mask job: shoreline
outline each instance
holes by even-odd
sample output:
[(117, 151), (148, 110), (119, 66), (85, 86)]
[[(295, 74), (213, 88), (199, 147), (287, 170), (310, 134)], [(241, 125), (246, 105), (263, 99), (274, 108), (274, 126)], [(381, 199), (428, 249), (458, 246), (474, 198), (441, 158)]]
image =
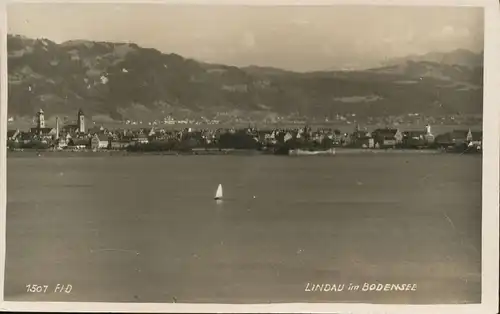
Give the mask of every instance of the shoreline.
[(344, 156), (351, 155), (423, 155), (450, 154), (467, 154), (465, 155), (473, 154), (477, 155), (482, 153), (470, 153), (455, 151), (446, 151), (438, 149), (376, 149), (348, 148), (343, 147), (339, 148), (335, 148), (335, 153), (330, 155), (321, 154), (308, 156), (308, 155), (291, 156), (287, 154), (275, 154), (269, 151), (250, 150), (240, 149), (216, 149), (184, 151), (137, 151), (115, 150), (66, 150), (36, 149), (25, 149), (21, 151), (7, 151), (7, 157), (28, 157), (32, 156), (41, 157), (107, 157), (142, 156), (277, 156), (294, 158), (303, 157), (334, 157), (338, 155)]
[(341, 148), (339, 149), (335, 149), (335, 154), (340, 154), (344, 155), (353, 154), (359, 155), (357, 154), (439, 154), (452, 153), (437, 149), (373, 149), (351, 148)]

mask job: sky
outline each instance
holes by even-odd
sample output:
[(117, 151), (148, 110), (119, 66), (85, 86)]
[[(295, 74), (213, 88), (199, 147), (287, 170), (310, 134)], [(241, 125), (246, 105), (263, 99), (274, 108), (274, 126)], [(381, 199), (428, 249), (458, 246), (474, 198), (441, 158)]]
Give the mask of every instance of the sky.
[(415, 7), (347, 6), (220, 6), (149, 4), (124, 4), (17, 3), (7, 6), (8, 33), (35, 38), (46, 38), (59, 43), (67, 40), (84, 39), (88, 40), (137, 43), (141, 47), (155, 48), (166, 53), (174, 53), (201, 61), (239, 66), (257, 65), (274, 67), (297, 71), (305, 71), (376, 66), (385, 59), (435, 51), (449, 51), (459, 48), (467, 49), (477, 52), (483, 50), (484, 40), (483, 9), (471, 7)]

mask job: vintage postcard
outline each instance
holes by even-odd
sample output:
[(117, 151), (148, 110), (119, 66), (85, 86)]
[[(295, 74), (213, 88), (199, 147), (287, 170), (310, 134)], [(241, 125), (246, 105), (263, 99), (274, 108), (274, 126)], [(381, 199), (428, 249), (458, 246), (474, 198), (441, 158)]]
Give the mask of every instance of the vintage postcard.
[(499, 76), (499, 1), (330, 1), (314, 2), (200, 2), (8, 2), (2, 7), (0, 204), (4, 234), (2, 309), (33, 311), (232, 312), (348, 312), (352, 313), (459, 312), (495, 313), (498, 307)]

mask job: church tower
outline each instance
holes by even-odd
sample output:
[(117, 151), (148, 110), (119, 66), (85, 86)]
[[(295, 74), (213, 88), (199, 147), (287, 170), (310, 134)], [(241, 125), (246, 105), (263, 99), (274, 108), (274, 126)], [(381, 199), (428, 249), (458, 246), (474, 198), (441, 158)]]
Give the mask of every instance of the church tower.
[(428, 123), (425, 128), (426, 134), (428, 135), (432, 135), (431, 128), (431, 127)]
[(39, 130), (46, 127), (45, 126), (44, 112), (41, 108), (37, 114), (36, 120), (37, 122), (37, 127)]
[(428, 143), (430, 143), (434, 141), (435, 139), (434, 135), (432, 134), (431, 127), (428, 123), (425, 128), (425, 133), (424, 137)]
[(85, 117), (83, 111), (80, 109), (78, 112), (78, 131), (81, 133), (85, 133)]

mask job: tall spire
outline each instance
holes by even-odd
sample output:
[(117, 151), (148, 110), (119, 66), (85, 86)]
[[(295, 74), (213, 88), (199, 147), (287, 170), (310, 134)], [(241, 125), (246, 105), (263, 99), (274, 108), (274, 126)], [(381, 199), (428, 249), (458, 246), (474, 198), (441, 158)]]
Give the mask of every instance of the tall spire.
[(55, 136), (56, 140), (59, 139), (59, 117), (56, 117), (56, 134)]
[(78, 114), (78, 128), (80, 133), (85, 133), (85, 119), (84, 114), (82, 110), (83, 109), (79, 109)]

